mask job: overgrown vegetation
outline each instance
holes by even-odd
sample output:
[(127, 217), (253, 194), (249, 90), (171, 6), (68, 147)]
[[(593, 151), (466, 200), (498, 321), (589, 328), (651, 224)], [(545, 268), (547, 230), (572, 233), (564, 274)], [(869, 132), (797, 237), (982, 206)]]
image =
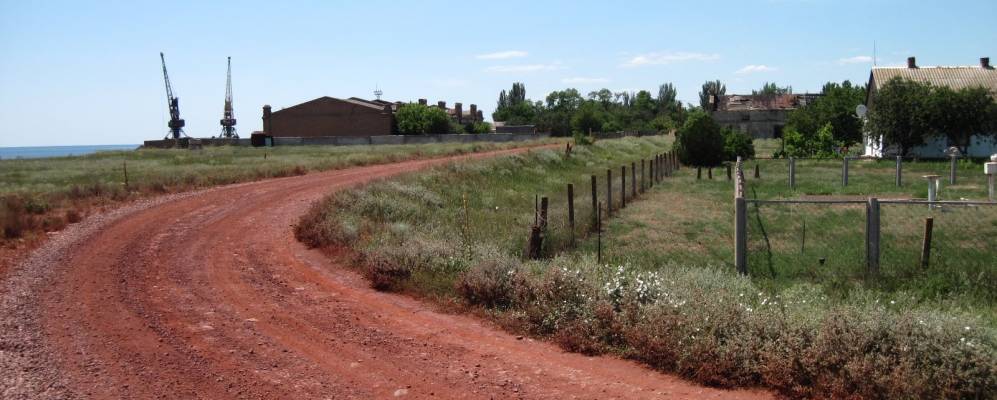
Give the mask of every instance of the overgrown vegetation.
[[(174, 192), (264, 178), (298, 175), (314, 171), (429, 157), (522, 146), (524, 143), (482, 143), (478, 144), (444, 144), (389, 146), (357, 146), (345, 147), (311, 146), (262, 148), (234, 147), (210, 147), (197, 151), (148, 149), (119, 152), (104, 152), (92, 155), (41, 159), (16, 159), (0, 160), (0, 225), (3, 231), (0, 243), (24, 238), (31, 239), (41, 232), (60, 230), (67, 223), (77, 222), (90, 208), (153, 194)], [(125, 168), (129, 182), (125, 185)]]
[(515, 82), (509, 92), (500, 92), (496, 110), (492, 115), (494, 121), (503, 121), (510, 125), (533, 124), (539, 131), (550, 132), (555, 136), (569, 136), (576, 132), (584, 134), (591, 132), (644, 131), (667, 132), (678, 127), (685, 121), (687, 110), (676, 98), (677, 92), (671, 83), (660, 84), (656, 98), (650, 91), (643, 90), (636, 92), (612, 92), (608, 88), (590, 92), (584, 98), (578, 90), (571, 88), (550, 92), (543, 101), (533, 102), (526, 98), (525, 84)]
[[(570, 157), (553, 150), (471, 164), (459, 164), (338, 193), (317, 204), (296, 228), (300, 238), (313, 246), (346, 245), (359, 252), (363, 270), (391, 282), (386, 287), (451, 302), (455, 298), (486, 311), (509, 329), (551, 339), (567, 349), (592, 354), (612, 352), (716, 386), (766, 386), (792, 397), (845, 398), (984, 398), (997, 389), (997, 335), (992, 321), (978, 315), (982, 310), (940, 298), (926, 298), (901, 288), (866, 286), (860, 281), (844, 281), (849, 289), (836, 292), (825, 283), (798, 275), (775, 284), (757, 277), (741, 278), (722, 260), (729, 260), (730, 183), (720, 180), (696, 182), (687, 168), (656, 187), (609, 222), (603, 244), (608, 263), (595, 262), (595, 239), (584, 237), (591, 211), (586, 189), (590, 173), (600, 176), (599, 197), (604, 196), (604, 170), (664, 150), (662, 138), (629, 138), (579, 146)], [(533, 213), (534, 194), (551, 194), (550, 224), (543, 261), (522, 261), (521, 256)], [(576, 246), (566, 225), (564, 184), (575, 183), (576, 192)], [(829, 192), (846, 194), (891, 185), (887, 168), (872, 165), (869, 170), (890, 184), (861, 182)], [(782, 197), (788, 194), (775, 178), (755, 186), (760, 197)], [(799, 164), (800, 172), (826, 178), (828, 184), (812, 178), (806, 189), (832, 187), (828, 170), (808, 170), (809, 164)], [(919, 192), (909, 187), (895, 190)]]

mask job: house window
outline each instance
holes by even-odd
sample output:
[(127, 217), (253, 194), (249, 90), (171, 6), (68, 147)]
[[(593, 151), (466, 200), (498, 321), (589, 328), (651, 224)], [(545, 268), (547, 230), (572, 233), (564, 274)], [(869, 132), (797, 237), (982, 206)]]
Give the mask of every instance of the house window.
[(774, 125), (773, 128), (773, 138), (781, 139), (783, 136), (783, 130), (784, 126), (782, 125)]

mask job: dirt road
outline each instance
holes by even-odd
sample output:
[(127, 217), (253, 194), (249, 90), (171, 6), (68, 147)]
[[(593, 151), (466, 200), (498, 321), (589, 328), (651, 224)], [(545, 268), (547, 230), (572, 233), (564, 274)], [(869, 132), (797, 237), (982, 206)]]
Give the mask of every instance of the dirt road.
[(312, 202), (337, 189), (457, 159), (495, 156), (517, 152), (513, 150), (458, 157), (355, 168), (235, 185), (144, 201), (86, 220), (60, 233), (11, 272), (0, 287), (0, 361), (2, 398), (452, 398), (767, 398), (767, 393), (712, 390), (617, 359), (564, 353), (551, 344), (514, 337), (472, 317), (439, 313), (409, 297), (372, 291), (359, 276), (294, 240), (292, 226)]

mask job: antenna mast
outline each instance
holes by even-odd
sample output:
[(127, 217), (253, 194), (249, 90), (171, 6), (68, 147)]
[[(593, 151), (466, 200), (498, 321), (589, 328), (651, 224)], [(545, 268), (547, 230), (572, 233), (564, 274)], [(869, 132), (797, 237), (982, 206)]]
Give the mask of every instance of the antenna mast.
[(186, 136), (182, 129), (185, 125), (185, 121), (180, 118), (179, 107), (179, 99), (173, 95), (171, 84), (169, 79), (165, 62), (165, 56), (161, 51), (162, 66), (169, 110), (170, 114), (170, 120), (168, 123), (170, 133), (166, 138), (179, 139), (182, 135)]
[(224, 104), (223, 118), (219, 121), (222, 127), (221, 132), (221, 137), (239, 139), (235, 126), (237, 121), (234, 116), (233, 103), (231, 76), (231, 57), (228, 57), (226, 92)]
[(375, 90), (374, 93), (376, 97), (377, 100), (380, 100), (382, 95), (383, 95), (383, 91), (380, 90), (378, 86), (375, 86)]

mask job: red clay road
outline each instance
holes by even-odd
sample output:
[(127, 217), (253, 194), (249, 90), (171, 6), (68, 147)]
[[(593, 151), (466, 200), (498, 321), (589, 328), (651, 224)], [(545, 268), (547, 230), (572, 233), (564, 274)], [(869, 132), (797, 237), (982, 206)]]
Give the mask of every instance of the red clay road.
[(333, 191), (377, 179), (457, 160), (513, 154), (523, 149), (347, 169), (234, 185), (145, 201), (75, 224), (55, 237), (12, 270), (3, 282), (0, 342), (1, 398), (279, 398), (283, 399), (372, 398), (767, 398), (771, 395), (754, 391), (723, 391), (704, 387), (618, 359), (565, 353), (553, 345), (507, 334), (474, 317), (440, 313), (410, 297), (373, 291), (359, 275), (295, 241), (291, 227), (312, 203)]

